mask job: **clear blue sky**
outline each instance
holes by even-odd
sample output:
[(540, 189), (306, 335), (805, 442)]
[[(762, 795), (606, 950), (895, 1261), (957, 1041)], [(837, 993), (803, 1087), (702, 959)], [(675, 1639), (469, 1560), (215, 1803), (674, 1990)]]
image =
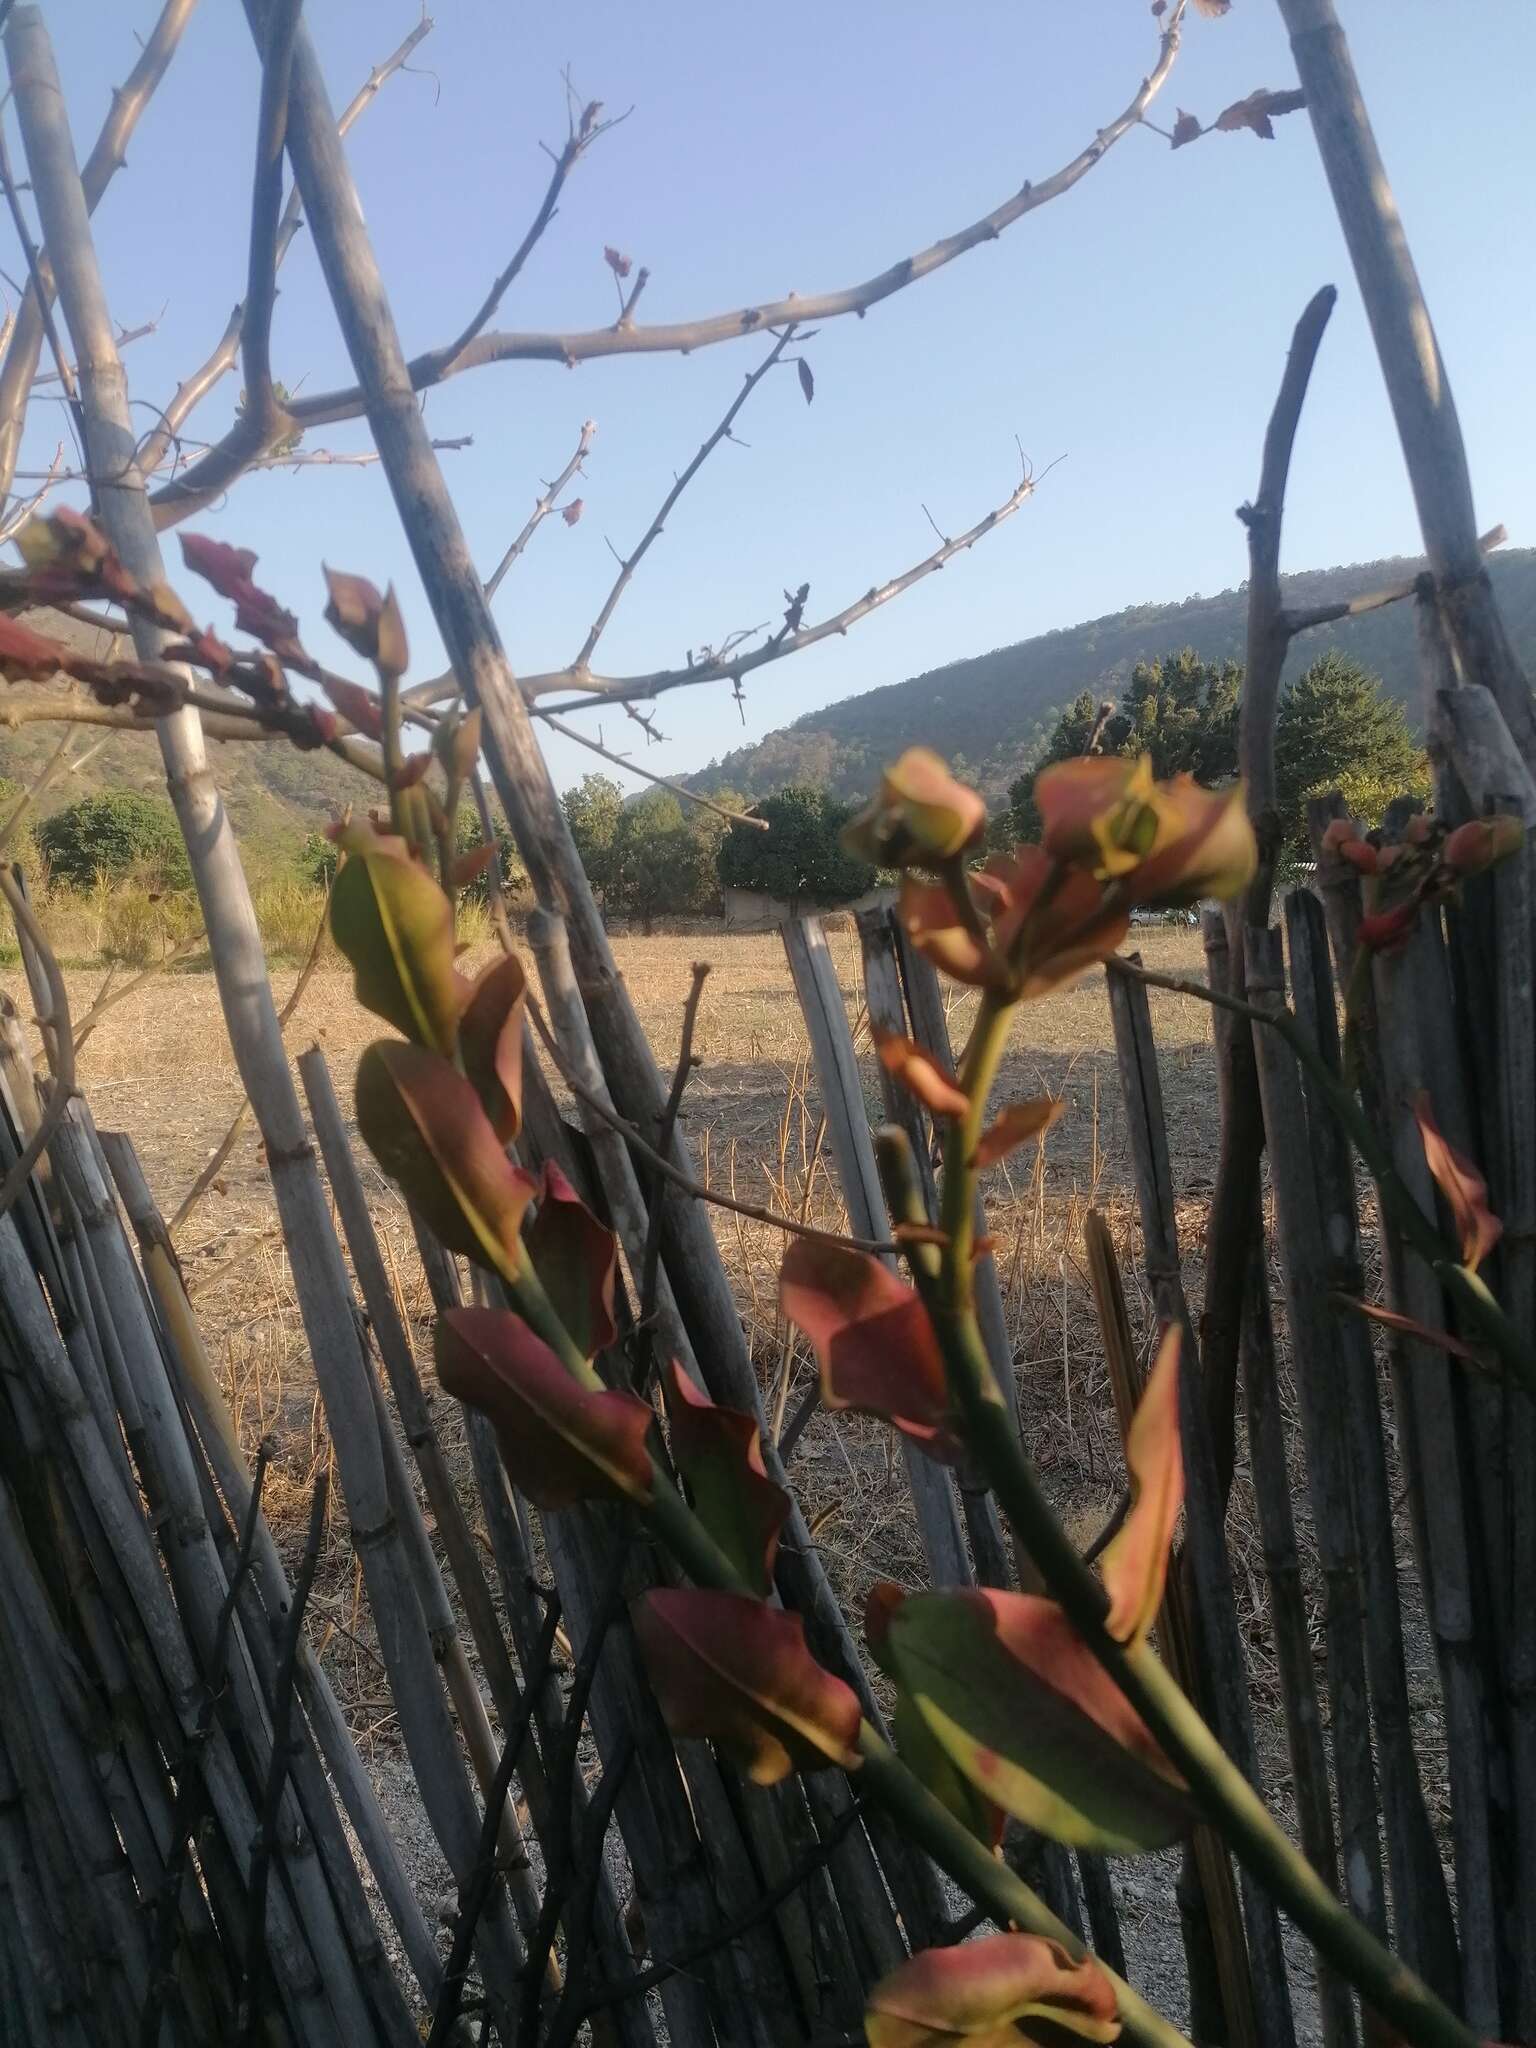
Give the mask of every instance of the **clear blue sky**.
[[(1417, 550), (1417, 530), (1368, 335), (1304, 114), (1281, 122), (1275, 142), (1218, 134), (1176, 153), (1151, 132), (1131, 134), (1072, 193), (860, 321), (832, 322), (809, 346), (817, 397), (808, 409), (790, 375), (772, 378), (685, 499), (604, 640), (602, 667), (646, 670), (776, 613), (782, 586), (810, 579), (813, 618), (920, 558), (933, 543), (922, 504), (947, 531), (966, 526), (1013, 487), (1016, 434), (1037, 466), (1068, 458), (1002, 532), (849, 635), (750, 680), (744, 730), (725, 685), (664, 698), (647, 766), (679, 773), (833, 699), (1130, 603), (1219, 590), (1243, 578), (1242, 534), (1231, 513), (1256, 483), (1259, 441), (1294, 317), (1319, 283), (1341, 287), (1293, 467), (1285, 561), (1298, 569)], [(969, 221), (1069, 158), (1129, 99), (1156, 46), (1146, 0), (736, 5), (438, 0), (435, 32), (353, 132), (350, 154), (408, 351), (445, 340), (464, 322), (524, 231), (564, 128), (563, 65), (584, 94), (635, 112), (580, 166), (557, 218), (496, 324), (585, 328), (614, 316), (605, 242), (651, 268), (641, 318), (681, 318), (854, 281)], [(1536, 6), (1488, 0), (1462, 21), (1429, 0), (1340, 0), (1358, 66), (1433, 311), (1470, 446), (1481, 520), (1536, 538), (1533, 395)], [(591, 415), (599, 427), (577, 528), (549, 523), (501, 593), (497, 616), (515, 666), (545, 670), (572, 656), (624, 550), (761, 352), (741, 342), (689, 357), (494, 366), (455, 379), (428, 400), (432, 431), (476, 443), (443, 459), (474, 550), (488, 570)], [(96, 220), (113, 307), (122, 324), (160, 323), (127, 357), (135, 398), (161, 404), (211, 346), (242, 288), (258, 70), (237, 0), (205, 0)], [(399, 586), (421, 675), (440, 651), (378, 468), (250, 477), (195, 526), (258, 550), (262, 579), (298, 609), (319, 648), (320, 558)], [(1194, 19), (1154, 120), (1186, 107), (1207, 119), (1251, 89), (1295, 82), (1275, 0), (1237, 0), (1223, 22)], [(155, 9), (153, 0), (56, 0), (49, 8), (82, 157)], [(273, 361), (288, 386), (316, 390), (350, 379), (312, 251), (301, 238), (282, 271)], [(411, 26), (413, 0), (313, 0), (307, 12), (338, 105)], [(191, 424), (210, 437), (227, 426), (239, 388), (231, 377)], [(38, 406), (27, 460), (51, 453), (57, 408)], [(562, 785), (595, 763), (558, 739), (551, 754)], [(316, 431), (317, 446), (366, 446), (356, 424)]]

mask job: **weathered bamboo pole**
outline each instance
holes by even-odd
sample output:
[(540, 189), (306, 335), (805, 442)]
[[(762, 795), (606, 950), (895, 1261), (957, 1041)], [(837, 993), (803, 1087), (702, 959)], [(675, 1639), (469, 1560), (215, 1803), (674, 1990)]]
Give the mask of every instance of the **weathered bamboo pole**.
[(1350, 253), (1393, 410), (1437, 591), (1466, 678), (1491, 689), (1527, 763), (1536, 762), (1536, 707), (1500, 617), (1478, 542), (1470, 474), (1449, 379), (1333, 0), (1279, 0), (1317, 145)]
[[(1344, 1434), (1364, 1583), (1365, 1651), (1376, 1744), (1395, 1940), (1406, 1961), (1451, 2005), (1460, 1997), (1455, 1927), (1440, 1857), (1426, 1807), (1414, 1743), (1396, 1555), (1396, 1535), (1375, 1358), (1368, 1328), (1359, 1316), (1344, 1315), (1337, 1326)], [(1327, 1104), (1309, 1097), (1307, 1111), (1329, 1293), (1359, 1300), (1365, 1293), (1354, 1166), (1347, 1137)], [(1295, 890), (1285, 903), (1293, 1004), (1298, 1021), (1337, 1073), (1341, 1054), (1323, 903), (1311, 890)]]
[[(886, 1238), (888, 1224), (859, 1073), (840, 988), (819, 919), (790, 918), (782, 927), (782, 938), (809, 1040), (827, 1122), (830, 1148), (852, 1230), (868, 1240)], [(941, 1587), (973, 1583), (955, 1491), (947, 1472), (903, 1437), (901, 1447), (920, 1540), (933, 1585)]]
[[(1143, 1258), (1160, 1316), (1180, 1324), (1183, 1336), (1180, 1406), (1186, 1481), (1186, 1558), (1213, 1723), (1224, 1747), (1251, 1783), (1258, 1785), (1256, 1750), (1224, 1530), (1223, 1499), (1206, 1405), (1194, 1366), (1197, 1354), (1183, 1288), (1160, 1077), (1145, 985), (1114, 972), (1111, 964), (1107, 983), (1143, 1237)], [(1293, 2048), (1294, 2035), (1289, 1984), (1275, 1906), (1244, 1871), (1240, 1880), (1254, 2025), (1261, 2048)], [(1223, 1999), (1243, 1997), (1229, 1961), (1223, 1972)]]

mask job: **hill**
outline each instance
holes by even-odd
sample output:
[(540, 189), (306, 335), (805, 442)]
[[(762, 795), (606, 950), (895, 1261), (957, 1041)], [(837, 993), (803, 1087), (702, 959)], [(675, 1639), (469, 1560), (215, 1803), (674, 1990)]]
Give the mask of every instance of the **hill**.
[[(704, 793), (725, 787), (758, 797), (789, 783), (809, 783), (848, 798), (867, 793), (885, 761), (906, 745), (943, 733), (948, 758), (995, 801), (1030, 764), (1061, 708), (1085, 689), (1117, 697), (1136, 662), (1190, 647), (1205, 660), (1241, 658), (1245, 645), (1246, 585), (1213, 597), (1139, 606), (986, 653), (832, 704), (731, 753), (684, 780)], [(1308, 633), (1293, 646), (1289, 675), (1332, 647), (1348, 654), (1379, 675), (1416, 723), (1418, 682), (1411, 603), (1400, 603)], [(1287, 602), (1300, 607), (1357, 596), (1407, 581), (1425, 565), (1408, 557), (1290, 575), (1284, 579)], [(1536, 668), (1536, 549), (1507, 550), (1491, 559), (1490, 569), (1508, 627), (1528, 672)]]

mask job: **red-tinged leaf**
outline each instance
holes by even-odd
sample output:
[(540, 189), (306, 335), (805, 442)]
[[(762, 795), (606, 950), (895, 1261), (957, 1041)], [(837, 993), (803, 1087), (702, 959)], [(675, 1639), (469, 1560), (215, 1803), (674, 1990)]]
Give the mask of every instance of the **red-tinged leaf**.
[(889, 1582), (876, 1582), (866, 1597), (864, 1621), (866, 1640), (877, 1663), (894, 1685), (895, 1699), (891, 1716), (892, 1734), (900, 1757), (921, 1782), (976, 1838), (994, 1847), (1001, 1839), (1006, 1816), (959, 1772), (930, 1730), (921, 1712), (902, 1686), (886, 1647), (892, 1619), (909, 1596), (904, 1589)]
[(1228, 132), (1246, 129), (1263, 139), (1274, 139), (1272, 117), (1281, 116), (1305, 108), (1305, 93), (1299, 90), (1275, 91), (1257, 89), (1243, 99), (1227, 107), (1217, 118), (1213, 125), (1217, 130)]
[(328, 601), (323, 614), (327, 622), (359, 654), (372, 662), (378, 657), (379, 629), (385, 598), (367, 578), (322, 567), (328, 593)]
[(810, 404), (814, 398), (815, 388), (814, 377), (808, 361), (802, 356), (797, 359), (797, 370), (800, 387), (806, 403)]
[(1183, 1498), (1184, 1480), (1179, 1410), (1180, 1325), (1171, 1322), (1164, 1329), (1156, 1358), (1126, 1437), (1126, 1457), (1131, 1485), (1131, 1507), (1121, 1527), (1102, 1553), (1100, 1564), (1111, 1606), (1105, 1624), (1109, 1633), (1122, 1642), (1138, 1642), (1152, 1626), (1162, 1602), (1170, 1549)]
[(643, 1504), (652, 1498), (655, 1471), (645, 1441), (654, 1416), (649, 1406), (632, 1393), (583, 1387), (521, 1317), (508, 1311), (465, 1306), (445, 1311), (436, 1322), (435, 1349), (439, 1380), (448, 1393), (485, 1413), (494, 1424), (503, 1461), (515, 1486), (543, 1509), (560, 1509), (581, 1501), (625, 1499)]
[[(1505, 813), (1488, 818), (1468, 821), (1450, 833), (1445, 842), (1443, 857), (1446, 865), (1462, 875), (1477, 874), (1519, 850), (1525, 839), (1525, 827), (1517, 815)], [(1409, 820), (1410, 825), (1423, 821)]]
[(1397, 1333), (1413, 1338), (1456, 1357), (1481, 1370), (1487, 1370), (1487, 1355), (1471, 1345), (1445, 1331), (1436, 1329), (1400, 1312), (1347, 1295), (1337, 1294), (1332, 1299)]
[(1200, 137), (1203, 132), (1202, 125), (1196, 117), (1180, 108), (1171, 133), (1171, 144), (1174, 149), (1187, 145)]
[(1414, 1111), (1429, 1169), (1450, 1209), (1459, 1234), (1463, 1264), (1473, 1272), (1498, 1243), (1503, 1233), (1503, 1222), (1489, 1209), (1487, 1183), (1477, 1168), (1449, 1145), (1438, 1128), (1429, 1095), (1422, 1091), (1415, 1098)]
[(885, 770), (877, 796), (843, 829), (842, 842), (855, 856), (882, 865), (931, 865), (953, 858), (980, 841), (986, 826), (986, 805), (978, 793), (953, 777), (941, 756), (926, 747), (912, 747)]
[(359, 684), (337, 676), (328, 675), (322, 678), (322, 685), (335, 708), (360, 732), (375, 739), (381, 739), (383, 734), (382, 710), (379, 698), (372, 692)]
[(1073, 867), (1063, 876), (1056, 861), (1039, 845), (1019, 845), (1011, 855), (994, 856), (972, 881), (974, 890), (989, 902), (997, 952), (1014, 960), (1021, 999), (1032, 1000), (1070, 981), (1117, 949), (1129, 929), (1129, 910), (1107, 905), (1103, 886), (1086, 867)]
[(784, 1316), (810, 1339), (820, 1367), (823, 1403), (831, 1410), (849, 1408), (885, 1419), (930, 1456), (947, 1463), (958, 1462), (962, 1449), (954, 1433), (942, 1359), (929, 1316), (920, 1299), (891, 1269), (869, 1254), (798, 1237), (788, 1248), (781, 1267), (780, 1302)]
[(614, 1299), (617, 1267), (617, 1244), (614, 1234), (586, 1207), (557, 1163), (545, 1162), (537, 1212), (524, 1231), (524, 1242), (539, 1280), (565, 1330), (588, 1360), (615, 1343)]
[(641, 1596), (632, 1609), (635, 1628), (664, 1717), (673, 1735), (715, 1740), (757, 1784), (775, 1784), (795, 1770), (858, 1766), (859, 1702), (850, 1687), (816, 1663), (806, 1645), (802, 1618), (746, 1595), (691, 1589), (656, 1589)]
[(463, 1066), (499, 1138), (509, 1143), (516, 1137), (521, 1125), (521, 1085), (524, 1019), (527, 993), (526, 972), (517, 956), (508, 954), (488, 967), (469, 988), (458, 1022), (458, 1043)]
[(422, 781), (432, 763), (432, 754), (428, 751), (422, 751), (405, 758), (396, 774), (391, 779), (391, 786), (397, 793), (413, 788)]
[(790, 1511), (790, 1497), (765, 1473), (759, 1425), (754, 1415), (712, 1404), (674, 1360), (663, 1379), (666, 1390), (672, 1454), (699, 1517), (746, 1583), (760, 1594), (768, 1592), (781, 1531)]
[(1405, 944), (1417, 921), (1419, 905), (1416, 896), (1383, 912), (1372, 913), (1361, 918), (1357, 931), (1358, 942), (1368, 949), (1390, 954)]
[(968, 1099), (932, 1056), (906, 1037), (874, 1027), (873, 1034), (877, 1055), (883, 1067), (932, 1113), (952, 1117), (962, 1116), (969, 1107)]
[(565, 506), (561, 512), (561, 518), (568, 527), (572, 527), (580, 521), (584, 508), (584, 498), (578, 497)]
[(884, 1654), (939, 1745), (975, 1788), (1011, 1815), (1070, 1845), (1125, 1855), (1167, 1845), (1184, 1831), (1190, 1817), (1187, 1793), (1148, 1730), (1054, 1603), (1040, 1596), (989, 1591), (916, 1594), (891, 1615)]
[(33, 630), (12, 615), (0, 613), (0, 671), (9, 680), (35, 680), (52, 676), (68, 663), (69, 651), (62, 644)]
[(450, 778), (456, 786), (469, 782), (475, 771), (481, 747), (482, 729), (482, 712), (477, 705), (461, 713), (453, 726), (447, 766)]
[(1062, 2032), (1096, 2043), (1111, 2043), (1120, 2033), (1116, 1990), (1107, 1970), (1089, 1955), (1075, 1962), (1056, 1941), (1010, 1930), (942, 1948), (918, 1951), (878, 1983), (871, 1992), (865, 2018), (868, 2048), (1014, 2048), (1023, 2037), (1036, 2037), (1031, 2022), (1045, 2025), (1045, 2039), (1057, 2039)]
[(171, 587), (162, 581), (153, 585), (146, 595), (153, 607), (157, 621), (165, 628), (192, 637), (196, 631), (195, 624), (181, 599)]
[(377, 1041), (365, 1050), (356, 1073), (357, 1127), (382, 1170), (398, 1183), (445, 1247), (511, 1279), (523, 1269), (526, 1260), (520, 1225), (538, 1186), (531, 1175), (511, 1163), (469, 1082), (440, 1055), (399, 1041)]
[(1366, 840), (1356, 837), (1347, 837), (1337, 844), (1335, 850), (1342, 859), (1363, 875), (1373, 876), (1378, 873), (1382, 857), (1382, 851)]
[(611, 245), (606, 245), (603, 252), (604, 260), (615, 276), (621, 279), (629, 277), (632, 266), (632, 259)]
[(489, 871), (496, 854), (496, 847), (487, 841), (470, 852), (459, 857), (453, 862), (450, 871), (455, 888), (463, 889)]
[(903, 877), (899, 902), (901, 922), (917, 949), (941, 972), (971, 987), (999, 987), (1006, 981), (1006, 970), (963, 920), (946, 886), (921, 882), (909, 874)]
[(224, 597), (236, 602), (250, 582), (258, 557), (253, 551), (237, 548), (206, 536), (183, 533), (180, 537), (183, 558), (188, 568), (206, 580)]
[(329, 918), (336, 943), (353, 968), (357, 999), (368, 1009), (390, 1022), (415, 1042), (451, 1056), (455, 1047), (463, 998), (462, 983), (454, 968), (454, 930), (451, 906), (436, 882), (396, 838), (356, 832), (333, 886)]
[(1034, 1098), (1007, 1106), (982, 1134), (969, 1164), (977, 1170), (991, 1166), (1028, 1139), (1042, 1135), (1054, 1125), (1065, 1109), (1064, 1099), (1051, 1097)]

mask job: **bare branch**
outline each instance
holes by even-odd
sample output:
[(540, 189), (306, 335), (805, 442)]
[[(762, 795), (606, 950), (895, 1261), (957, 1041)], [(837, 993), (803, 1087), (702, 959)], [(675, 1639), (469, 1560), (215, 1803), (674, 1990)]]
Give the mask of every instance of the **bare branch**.
[(759, 647), (710, 656), (679, 669), (665, 669), (638, 676), (610, 677), (567, 670), (520, 678), (520, 687), (528, 700), (559, 690), (579, 690), (581, 694), (555, 707), (562, 712), (651, 698), (675, 688), (725, 679), (737, 682), (752, 671), (792, 655), (827, 638), (843, 634), (868, 615), (945, 566), (955, 555), (968, 549), (1015, 513), (1035, 489), (1035, 478), (1026, 474), (1009, 498), (960, 535), (943, 543), (924, 559), (882, 585), (873, 586), (856, 601), (822, 621), (777, 634)]
[[(94, 211), (112, 178), (124, 162), (127, 144), (175, 52), (197, 0), (167, 0), (125, 83), (114, 90), (110, 112), (80, 176), (88, 211)], [(43, 282), (46, 298), (41, 301), (31, 290), (24, 296), (0, 373), (0, 499), (9, 492), (19, 454), (28, 396), (34, 380), (44, 335), (43, 305), (51, 303), (53, 288), (51, 269), (45, 269)]]
[(54, 1065), (53, 1083), (45, 1110), (35, 1130), (0, 1183), (0, 1216), (5, 1215), (25, 1191), (33, 1169), (46, 1150), (65, 1115), (75, 1089), (75, 1062), (67, 992), (59, 965), (21, 885), (17, 869), (10, 863), (0, 863), (0, 892), (12, 914), (19, 936), (29, 942), (43, 968), (53, 1008), (53, 1030), (45, 1035)]
[(242, 325), (241, 344), (246, 386), (245, 418), (252, 431), (269, 438), (281, 422), (273, 385), (270, 356), (271, 324), (275, 303), (287, 109), (293, 50), (303, 0), (277, 0), (269, 15), (259, 108), (256, 161), (253, 185), (245, 317)]
[[(657, 1151), (664, 1156), (671, 1155), (675, 1128), (686, 1086), (696, 1064), (693, 1041), (704, 984), (711, 970), (709, 962), (693, 962), (689, 992), (684, 1002), (678, 1057), (658, 1128)], [(654, 1345), (651, 1341), (659, 1275), (662, 1212), (668, 1189), (661, 1175), (654, 1175), (647, 1203), (648, 1213), (640, 1276), (639, 1322), (647, 1337), (647, 1349), (654, 1363)]]
[(771, 829), (767, 819), (721, 805), (709, 797), (643, 767), (626, 755), (611, 749), (567, 723), (554, 712), (536, 707), (534, 715), (553, 730), (612, 763), (673, 794), (681, 800), (711, 812), (729, 823), (763, 831)]
[(85, 437), (76, 377), (63, 347), (52, 314), (52, 300), (46, 289), (39, 252), (28, 227), (11, 167), (2, 118), (0, 118), (0, 179), (18, 240), (23, 251), (30, 284), (30, 296), (39, 305), (41, 322), (74, 423), (81, 461), (85, 459)]
[(1240, 766), (1260, 849), (1259, 868), (1249, 888), (1247, 922), (1266, 926), (1279, 836), (1276, 802), (1274, 740), (1280, 680), (1291, 635), (1286, 626), (1279, 577), (1280, 544), (1286, 486), (1293, 446), (1314, 362), (1338, 294), (1331, 284), (1316, 292), (1297, 322), (1281, 384), (1266, 432), (1257, 496), (1237, 514), (1247, 529), (1250, 566), (1246, 658), (1239, 735)]
[[(473, 324), (448, 348), (429, 351), (406, 365), (414, 390), (427, 389), (462, 371), (501, 361), (542, 360), (567, 364), (617, 354), (685, 353), (786, 326), (867, 313), (870, 308), (998, 237), (1021, 218), (1071, 190), (1127, 132), (1136, 127), (1171, 72), (1181, 37), (1186, 0), (1175, 0), (1160, 36), (1158, 59), (1127, 106), (1065, 165), (1038, 183), (1029, 182), (981, 219), (857, 284), (804, 298), (794, 295), (691, 321), (649, 325), (626, 323), (577, 332), (474, 332)], [(154, 498), (156, 523), (163, 528), (188, 515), (206, 497), (227, 488), (239, 471), (231, 459), (231, 434), (178, 486), (168, 486)], [(361, 416), (367, 410), (361, 388), (354, 386), (292, 402), (291, 417), (303, 429)]]
[(77, 1060), (87, 1041), (106, 1014), (151, 980), (206, 944), (206, 932), (200, 925), (196, 932), (178, 942), (159, 959), (150, 963), (127, 981), (113, 986), (104, 983), (74, 1033), (74, 1050)]
[(622, 559), (619, 571), (571, 666), (572, 673), (585, 675), (592, 655), (640, 562), (663, 531), (666, 519), (716, 447), (731, 436), (732, 426), (756, 388), (780, 360), (797, 331), (790, 325), (779, 335), (764, 360), (746, 376), (739, 393), (683, 471), (678, 474), (637, 546), (628, 557)]
[[(1420, 595), (1423, 578), (1421, 574), (1402, 583), (1345, 600), (1285, 610), (1282, 614), (1287, 632), (1292, 635), (1345, 618), (1356, 617), (1397, 602)], [(1508, 541), (1507, 530), (1501, 523), (1478, 537), (1479, 552), (1487, 556)]]
[[(575, 476), (581, 472), (597, 430), (595, 421), (588, 419), (582, 426), (576, 450), (558, 476), (546, 485), (544, 493), (537, 501), (526, 523), (507, 550), (484, 586), (487, 601), (492, 600), (506, 575), (525, 550), (538, 528), (554, 509), (565, 489)], [(570, 519), (573, 508), (567, 508), (566, 517)]]
[[(159, 470), (191, 412), (238, 361), (245, 307), (242, 302), (235, 307), (216, 346), (204, 363), (182, 383), (161, 416), (161, 422), (140, 449), (140, 462), (146, 476)], [(407, 60), (434, 25), (426, 12), (395, 52), (373, 71), (338, 120), (337, 131), (342, 136), (371, 105), (389, 78), (406, 66)], [(273, 261), (279, 268), (302, 221), (297, 186), (292, 189), (279, 226)], [(4, 420), (3, 401), (4, 381), (0, 376), (0, 423)]]
[(73, 725), (69, 723), (40, 772), (19, 797), (0, 827), (0, 857), (4, 856), (24, 817), (40, 796), (51, 784), (62, 767), (73, 737)]

